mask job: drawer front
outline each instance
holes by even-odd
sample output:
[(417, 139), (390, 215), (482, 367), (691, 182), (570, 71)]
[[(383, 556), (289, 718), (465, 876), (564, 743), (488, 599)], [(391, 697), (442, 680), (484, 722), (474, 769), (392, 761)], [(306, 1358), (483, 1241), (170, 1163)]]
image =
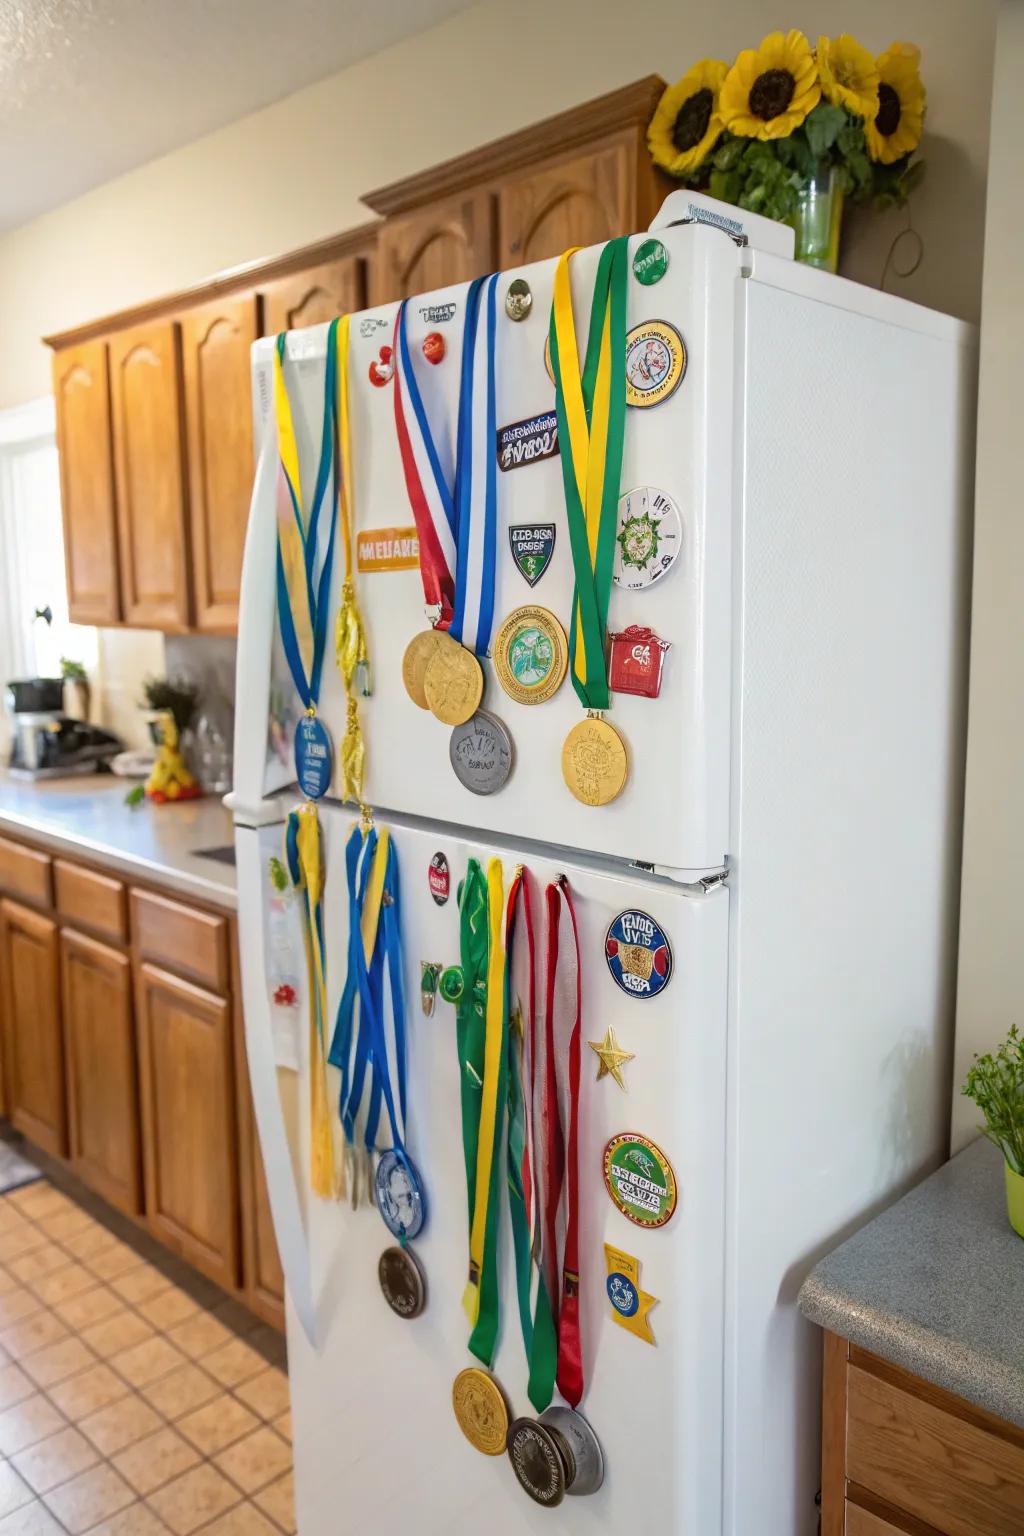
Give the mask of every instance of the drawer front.
[(133, 936), (140, 960), (156, 962), (221, 994), (227, 994), (229, 978), (228, 925), (225, 919), (155, 894), (133, 890), (131, 894)]
[(57, 909), (63, 918), (123, 942), (127, 937), (127, 923), (125, 886), (118, 880), (58, 858), (54, 864)]
[(912, 1394), (853, 1364), (848, 1375), (847, 1477), (900, 1509), (926, 1522), (948, 1536), (1005, 1536), (1014, 1531), (1024, 1531), (1024, 1447)]
[(51, 860), (49, 856), (4, 838), (0, 838), (0, 890), (41, 905), (49, 905), (51, 901)]

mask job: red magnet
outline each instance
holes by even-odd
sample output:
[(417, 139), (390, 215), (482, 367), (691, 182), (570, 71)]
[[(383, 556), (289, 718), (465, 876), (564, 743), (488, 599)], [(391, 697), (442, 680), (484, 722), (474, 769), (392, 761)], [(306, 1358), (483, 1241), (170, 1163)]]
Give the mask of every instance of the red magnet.
[(669, 649), (670, 643), (659, 638), (649, 627), (630, 626), (623, 632), (610, 635), (609, 683), (613, 691), (654, 698), (659, 697), (665, 652)]
[(428, 334), (422, 344), (423, 355), (430, 364), (438, 364), (443, 360), (446, 350), (446, 343), (442, 334), (436, 331)]
[(389, 345), (381, 345), (378, 358), (371, 361), (368, 371), (370, 382), (377, 387), (382, 387), (390, 381), (394, 374), (393, 351)]

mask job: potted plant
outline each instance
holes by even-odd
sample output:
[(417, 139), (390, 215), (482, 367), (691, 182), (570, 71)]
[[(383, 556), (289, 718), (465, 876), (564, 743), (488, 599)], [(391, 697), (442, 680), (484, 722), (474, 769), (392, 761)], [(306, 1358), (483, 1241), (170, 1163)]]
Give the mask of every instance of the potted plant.
[(983, 1133), (998, 1146), (1003, 1154), (1009, 1223), (1020, 1236), (1024, 1238), (1024, 1040), (1015, 1025), (994, 1053), (975, 1056), (961, 1092), (975, 1101), (984, 1116)]
[[(183, 754), (183, 738), (193, 722), (200, 690), (185, 678), (148, 678), (143, 685), (144, 696), (152, 739), (159, 749), (157, 759), (145, 787), (145, 796), (157, 803), (197, 798), (203, 790), (186, 765)], [(140, 798), (134, 790), (129, 798)]]
[(903, 205), (923, 174), (923, 161), (913, 159), (922, 137), (926, 98), (919, 72), (920, 51), (912, 44), (896, 42), (875, 58), (848, 33), (833, 39), (820, 36), (814, 49), (801, 31), (768, 34), (757, 49), (743, 50), (732, 64), (710, 58), (700, 62), (665, 92), (648, 129), (648, 147), (656, 163), (687, 186), (795, 227), (797, 260), (836, 272), (844, 202), (871, 203), (878, 209)]
[(90, 716), (91, 690), (84, 664), (79, 661), (61, 656), (60, 661), (60, 669), (63, 682), (63, 691), (65, 712), (74, 718), (87, 722)]

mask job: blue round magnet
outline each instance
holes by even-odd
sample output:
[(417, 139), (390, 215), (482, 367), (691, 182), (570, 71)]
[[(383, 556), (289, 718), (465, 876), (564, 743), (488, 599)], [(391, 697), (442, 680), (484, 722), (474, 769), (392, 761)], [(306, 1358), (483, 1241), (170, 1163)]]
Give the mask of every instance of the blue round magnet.
[(607, 932), (605, 950), (608, 967), (617, 985), (630, 996), (643, 999), (656, 995), (666, 986), (671, 977), (673, 964), (671, 947), (665, 933), (650, 915), (642, 911), (634, 910), (621, 912), (611, 924)]
[(624, 1317), (633, 1317), (639, 1309), (639, 1296), (636, 1288), (628, 1277), (620, 1272), (613, 1272), (607, 1277), (606, 1288), (609, 1300), (617, 1313)]
[(414, 1165), (404, 1152), (394, 1147), (384, 1151), (378, 1160), (375, 1177), (375, 1198), (381, 1216), (392, 1235), (398, 1240), (408, 1240), (416, 1237), (423, 1225), (426, 1212), (426, 1200)]
[(327, 792), (332, 777), (333, 747), (328, 731), (318, 716), (303, 715), (297, 724), (294, 745), (297, 780), (301, 791), (309, 800), (317, 800)]

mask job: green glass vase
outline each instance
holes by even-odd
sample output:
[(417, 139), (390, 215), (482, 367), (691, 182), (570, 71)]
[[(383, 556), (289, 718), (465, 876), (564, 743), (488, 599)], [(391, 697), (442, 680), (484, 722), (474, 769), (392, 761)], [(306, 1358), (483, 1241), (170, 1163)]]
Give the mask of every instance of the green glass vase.
[(798, 194), (798, 206), (790, 221), (795, 232), (795, 259), (831, 273), (837, 272), (844, 201), (844, 192), (835, 167), (825, 163), (819, 167)]
[(1004, 1165), (1008, 1216), (1011, 1225), (1017, 1234), (1024, 1239), (1024, 1177), (1016, 1172), (1006, 1161)]

